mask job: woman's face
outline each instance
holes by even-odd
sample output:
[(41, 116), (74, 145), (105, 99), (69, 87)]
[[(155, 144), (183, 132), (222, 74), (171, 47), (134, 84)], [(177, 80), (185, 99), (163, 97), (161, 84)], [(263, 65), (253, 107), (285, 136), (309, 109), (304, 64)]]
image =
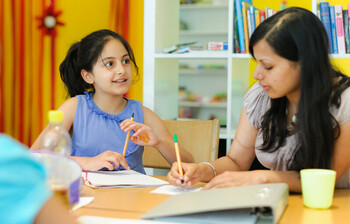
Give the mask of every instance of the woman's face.
[(105, 45), (102, 51), (100, 56), (94, 66), (92, 71), (93, 83), (96, 92), (103, 92), (108, 94), (117, 95), (122, 95), (128, 92), (132, 82), (132, 67), (130, 57), (125, 47), (120, 41), (115, 39), (110, 39)]
[(259, 83), (267, 93), (269, 97), (274, 99), (279, 98), (286, 96), (291, 101), (298, 102), (300, 93), (300, 66), (298, 62), (293, 62), (286, 59), (276, 54), (271, 46), (263, 38), (253, 46), (254, 52), (254, 56), (257, 62), (257, 66), (253, 74), (254, 78), (259, 81)]

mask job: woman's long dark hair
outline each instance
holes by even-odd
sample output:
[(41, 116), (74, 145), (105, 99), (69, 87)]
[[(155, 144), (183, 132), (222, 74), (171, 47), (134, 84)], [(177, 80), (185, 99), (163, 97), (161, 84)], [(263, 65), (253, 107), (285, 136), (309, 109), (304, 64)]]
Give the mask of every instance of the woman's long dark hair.
[[(334, 145), (335, 140), (339, 135), (340, 128), (338, 123), (329, 111), (329, 107), (333, 105), (340, 107), (341, 94), (350, 84), (349, 78), (339, 72), (335, 71), (330, 62), (328, 52), (329, 49), (327, 33), (322, 23), (314, 14), (307, 10), (295, 7), (291, 7), (277, 13), (260, 24), (252, 35), (249, 44), (249, 50), (254, 58), (254, 45), (263, 39), (273, 48), (276, 54), (292, 62), (299, 62), (300, 66), (300, 86), (301, 92), (298, 106), (297, 119), (297, 145), (294, 154), (289, 162), (288, 167), (289, 170), (299, 170), (305, 168), (330, 168)], [(271, 99), (271, 107), (265, 114), (261, 123), (263, 139), (263, 143), (261, 150), (267, 152), (273, 152), (279, 149), (285, 142), (288, 135), (286, 117), (286, 110), (288, 105), (288, 101), (286, 97), (275, 99)], [(338, 77), (339, 81), (335, 83), (335, 77)]]
[(68, 51), (66, 56), (64, 60), (59, 67), (60, 73), (61, 78), (65, 85), (69, 95), (71, 97), (81, 94), (88, 90), (94, 91), (93, 85), (88, 83), (82, 78), (81, 74), (81, 70), (85, 70), (89, 72), (92, 72), (93, 65), (96, 63), (105, 45), (109, 40), (114, 39), (119, 40), (123, 45), (127, 51), (136, 71), (136, 75), (138, 75), (138, 69), (132, 49), (128, 43), (123, 37), (116, 33), (110, 30), (105, 29), (96, 31), (88, 35), (79, 42), (73, 44)]

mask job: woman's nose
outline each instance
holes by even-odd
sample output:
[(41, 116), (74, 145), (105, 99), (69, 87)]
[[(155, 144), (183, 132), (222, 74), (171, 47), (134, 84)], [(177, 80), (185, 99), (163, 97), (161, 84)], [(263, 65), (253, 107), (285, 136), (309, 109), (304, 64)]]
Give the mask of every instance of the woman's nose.
[(259, 80), (263, 79), (263, 74), (258, 71), (255, 71), (253, 74), (253, 78), (257, 80)]

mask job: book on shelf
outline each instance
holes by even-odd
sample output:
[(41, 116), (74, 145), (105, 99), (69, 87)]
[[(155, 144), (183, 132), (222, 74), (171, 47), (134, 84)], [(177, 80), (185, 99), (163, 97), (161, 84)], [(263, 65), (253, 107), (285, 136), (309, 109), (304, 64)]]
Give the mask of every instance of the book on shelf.
[(345, 54), (350, 53), (350, 30), (349, 26), (350, 22), (350, 3), (348, 3), (348, 9), (343, 9), (342, 5), (330, 5), (329, 2), (319, 2), (319, 11), (318, 15), (324, 26), (327, 32), (328, 38), (329, 39), (330, 53), (337, 54)]
[(330, 18), (331, 24), (332, 40), (332, 48), (333, 46), (332, 53), (334, 54), (338, 54), (338, 49), (336, 27), (335, 14), (335, 10), (334, 6), (331, 6), (329, 7), (330, 11)]
[[(188, 42), (184, 43), (176, 44), (171, 45), (164, 48), (163, 49), (163, 53), (173, 53), (179, 50), (184, 47), (192, 45), (197, 43), (197, 41), (193, 41), (195, 42)], [(183, 49), (182, 50), (183, 52)]]
[(247, 12), (248, 4), (244, 2), (241, 3), (242, 12), (243, 22), (244, 34), (244, 38), (245, 50), (246, 48), (245, 52), (248, 53), (249, 53), (249, 38), (248, 27)]
[(322, 2), (319, 4), (320, 12), (320, 18), (326, 30), (328, 36), (329, 42), (329, 52), (332, 53), (333, 51), (332, 40), (331, 25), (330, 18), (329, 7), (329, 3), (327, 2)]
[(256, 27), (255, 18), (255, 8), (254, 6), (250, 6), (249, 9), (249, 13), (248, 17), (250, 22), (250, 30), (249, 34), (250, 32), (249, 38), (250, 38), (254, 31)]
[(208, 42), (208, 47), (207, 45), (208, 50), (228, 50), (228, 42)]
[(346, 53), (350, 53), (350, 36), (349, 19), (349, 14), (350, 10), (343, 10), (343, 17), (344, 31), (345, 41), (346, 49)]
[(246, 2), (247, 3), (252, 4), (252, 0), (235, 0), (235, 11), (236, 15), (237, 31), (238, 35), (240, 52), (243, 53), (247, 53), (246, 51), (246, 47), (244, 41), (245, 41), (244, 36), (243, 18), (242, 13), (242, 2)]
[(335, 12), (336, 29), (338, 48), (338, 53), (341, 54), (345, 54), (346, 50), (345, 49), (345, 40), (344, 35), (343, 18), (343, 13), (342, 6), (340, 5), (336, 5), (334, 6)]
[(254, 10), (255, 21), (255, 25), (257, 28), (260, 24), (260, 11), (257, 9)]

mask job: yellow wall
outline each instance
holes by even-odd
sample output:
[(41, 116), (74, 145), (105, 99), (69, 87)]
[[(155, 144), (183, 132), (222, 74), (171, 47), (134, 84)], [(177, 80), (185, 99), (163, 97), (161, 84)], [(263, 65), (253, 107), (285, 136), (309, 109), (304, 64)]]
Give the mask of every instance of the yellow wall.
[[(110, 29), (110, 8), (111, 2), (106, 0), (102, 1), (90, 0), (70, 1), (72, 0), (63, 0), (59, 1), (56, 1), (56, 9), (64, 12), (59, 16), (59, 20), (65, 23), (65, 25), (58, 28), (58, 32), (56, 50), (56, 69), (57, 73), (56, 78), (56, 83), (59, 83), (56, 93), (56, 108), (64, 102), (66, 94), (58, 72), (59, 65), (65, 57), (67, 51), (72, 44), (93, 31), (101, 29)], [(134, 51), (137, 63), (140, 69), (140, 75), (142, 75), (143, 47), (143, 0), (130, 0), (129, 31), (129, 42)], [(142, 98), (142, 77), (138, 82), (134, 84), (130, 90), (129, 97), (134, 99), (141, 100)]]

